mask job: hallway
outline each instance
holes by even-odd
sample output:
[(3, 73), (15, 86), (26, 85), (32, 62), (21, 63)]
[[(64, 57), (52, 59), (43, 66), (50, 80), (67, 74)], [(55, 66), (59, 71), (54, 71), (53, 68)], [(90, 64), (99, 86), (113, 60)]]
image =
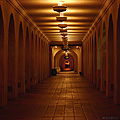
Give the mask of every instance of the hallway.
[(8, 101), (8, 105), (1, 109), (0, 107), (0, 120), (100, 120), (109, 119), (116, 120), (120, 119), (120, 106), (116, 106), (113, 102), (112, 98), (106, 98), (105, 93), (101, 93), (97, 88), (90, 83), (91, 82), (83, 77), (82, 77), (77, 74), (69, 74), (68, 72), (65, 74), (59, 74), (56, 76), (50, 77), (46, 79), (39, 84), (35, 86), (31, 89), (25, 94), (20, 94), (16, 100), (12, 100)]

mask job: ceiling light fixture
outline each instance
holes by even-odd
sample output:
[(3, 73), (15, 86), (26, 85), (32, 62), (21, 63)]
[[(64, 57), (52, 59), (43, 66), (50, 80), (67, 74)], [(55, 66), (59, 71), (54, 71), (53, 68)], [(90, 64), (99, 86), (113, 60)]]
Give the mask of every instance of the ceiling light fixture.
[(66, 51), (70, 50), (70, 47), (68, 45), (64, 45), (63, 47), (62, 45), (62, 50)]
[(57, 46), (54, 47), (57, 48)]
[(62, 37), (63, 40), (66, 40), (68, 38), (66, 37)]
[(76, 46), (77, 50), (79, 47), (80, 46)]
[(64, 12), (60, 12), (60, 17), (64, 17)]
[(67, 29), (60, 29), (60, 32), (65, 33), (63, 32), (67, 32)]
[(58, 0), (58, 5), (61, 6), (63, 4), (64, 0)]
[(56, 17), (56, 20), (61, 22), (66, 21), (67, 21), (67, 17)]
[(56, 17), (56, 20), (62, 22), (61, 24), (58, 24), (58, 28), (59, 27), (63, 29), (60, 29), (61, 34), (63, 37), (62, 36), (63, 41), (63, 45), (62, 49), (65, 50), (65, 51), (70, 49), (70, 47), (68, 45), (68, 40), (67, 42), (68, 38), (66, 37), (67, 33), (67, 28), (66, 30), (67, 24), (64, 24), (64, 21), (67, 21), (67, 17), (64, 17), (64, 11), (66, 11), (67, 7), (63, 5), (64, 0), (58, 0), (58, 5), (54, 6), (53, 5), (53, 10), (59, 12), (60, 13), (60, 17)]
[(67, 37), (67, 33), (61, 33), (61, 35), (65, 37), (66, 35)]
[(65, 6), (53, 6), (53, 10), (58, 12), (62, 12), (66, 11), (67, 7)]
[(67, 50), (65, 53), (65, 56), (68, 56)]
[(66, 28), (67, 26), (67, 24), (58, 24), (58, 27), (62, 28)]

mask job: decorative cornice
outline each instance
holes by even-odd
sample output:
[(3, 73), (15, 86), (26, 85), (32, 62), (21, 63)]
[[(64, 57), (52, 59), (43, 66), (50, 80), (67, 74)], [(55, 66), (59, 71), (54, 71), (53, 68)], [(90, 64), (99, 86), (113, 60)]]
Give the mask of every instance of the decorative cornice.
[(103, 4), (100, 10), (99, 9), (99, 13), (96, 18), (94, 22), (85, 36), (82, 41), (84, 42), (89, 35), (91, 34), (92, 30), (94, 30), (94, 29), (98, 24), (104, 16), (109, 9), (113, 4), (115, 1), (116, 0), (106, 0)]

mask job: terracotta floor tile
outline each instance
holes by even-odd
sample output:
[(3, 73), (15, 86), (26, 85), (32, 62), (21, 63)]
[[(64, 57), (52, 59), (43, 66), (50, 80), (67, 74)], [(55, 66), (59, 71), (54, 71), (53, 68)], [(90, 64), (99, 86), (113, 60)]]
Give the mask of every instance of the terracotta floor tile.
[(64, 120), (64, 117), (61, 117), (57, 116), (59, 117), (54, 117), (53, 120)]
[(68, 116), (70, 117), (66, 116), (65, 115), (64, 120), (74, 120), (76, 119), (72, 116)]
[(75, 120), (86, 120), (86, 118), (82, 116), (83, 117), (75, 117)]
[(54, 118), (52, 117), (44, 117), (40, 120), (52, 120)]
[(11, 100), (9, 101), (7, 106), (3, 108), (0, 108), (0, 120), (52, 120), (99, 120), (111, 118), (115, 118), (120, 119), (120, 106), (115, 106), (113, 103), (113, 99), (111, 98), (107, 98), (105, 97), (105, 93), (102, 93), (91, 84), (90, 81), (86, 80), (85, 78), (80, 76), (76, 74), (58, 74), (57, 76), (53, 76), (43, 81), (39, 84), (30, 89), (26, 94), (20, 94), (16, 100)]

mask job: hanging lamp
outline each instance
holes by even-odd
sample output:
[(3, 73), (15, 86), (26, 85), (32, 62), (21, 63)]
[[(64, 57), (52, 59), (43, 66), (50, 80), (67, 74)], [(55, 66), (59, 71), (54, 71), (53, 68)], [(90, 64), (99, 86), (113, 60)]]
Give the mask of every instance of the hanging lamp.
[(63, 6), (53, 6), (53, 10), (58, 12), (62, 12), (66, 11), (67, 7), (62, 5)]
[(61, 35), (65, 37), (66, 35), (67, 37), (67, 33), (61, 33)]
[(67, 21), (67, 17), (60, 17), (62, 16), (58, 17), (60, 16), (56, 17), (56, 20), (61, 22), (66, 21)]
[(65, 37), (62, 37), (63, 40), (67, 40), (69, 38)]
[(62, 28), (66, 28), (67, 26), (67, 24), (58, 24), (58, 27)]
[(60, 29), (60, 32), (65, 33), (63, 32), (67, 32), (67, 29)]

